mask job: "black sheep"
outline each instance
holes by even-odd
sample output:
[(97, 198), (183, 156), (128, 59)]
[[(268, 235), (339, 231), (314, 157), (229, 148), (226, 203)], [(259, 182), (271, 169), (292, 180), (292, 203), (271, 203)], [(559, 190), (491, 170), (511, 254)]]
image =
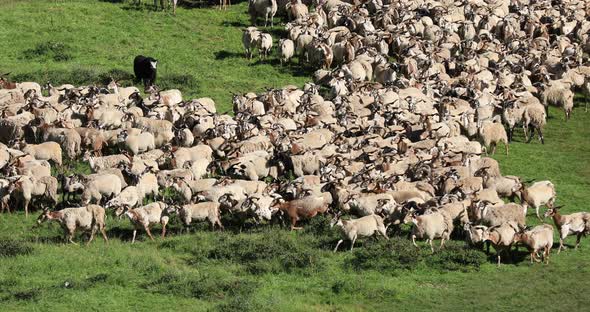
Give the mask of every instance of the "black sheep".
[(156, 79), (157, 67), (157, 60), (151, 57), (146, 57), (141, 55), (137, 55), (134, 60), (134, 72), (137, 80), (142, 81), (146, 89), (154, 84)]

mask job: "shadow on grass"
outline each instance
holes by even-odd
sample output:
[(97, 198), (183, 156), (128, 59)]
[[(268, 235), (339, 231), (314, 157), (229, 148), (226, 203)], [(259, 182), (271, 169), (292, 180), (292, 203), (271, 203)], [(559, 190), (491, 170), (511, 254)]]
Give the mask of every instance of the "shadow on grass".
[(224, 50), (220, 51), (218, 51), (214, 53), (216, 61), (217, 60), (223, 60), (229, 58), (239, 58), (244, 56), (244, 54), (242, 53), (232, 52)]

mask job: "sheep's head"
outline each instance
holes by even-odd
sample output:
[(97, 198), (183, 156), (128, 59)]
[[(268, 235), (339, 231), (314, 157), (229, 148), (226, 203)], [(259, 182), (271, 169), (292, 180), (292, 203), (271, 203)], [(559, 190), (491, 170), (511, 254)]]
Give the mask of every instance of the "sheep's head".
[(545, 218), (550, 217), (552, 217), (559, 213), (559, 209), (563, 207), (564, 206), (556, 206), (558, 207), (553, 207), (548, 209), (545, 213), (544, 216)]
[(484, 242), (489, 236), (489, 232), (487, 227), (481, 225), (473, 226), (469, 223), (466, 223), (463, 228), (467, 234), (466, 238), (470, 244), (476, 244)]

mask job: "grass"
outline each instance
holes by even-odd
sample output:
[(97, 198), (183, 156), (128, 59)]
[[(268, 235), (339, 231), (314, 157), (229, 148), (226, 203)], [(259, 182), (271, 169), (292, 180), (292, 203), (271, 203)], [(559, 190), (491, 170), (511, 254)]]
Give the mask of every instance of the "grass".
[[(83, 307), (94, 310), (116, 310), (327, 311), (394, 310), (398, 311), (517, 310), (586, 310), (585, 290), (590, 286), (590, 240), (584, 238), (580, 251), (568, 250), (557, 255), (553, 251), (550, 265), (529, 264), (524, 253), (516, 254), (513, 261), (498, 268), (492, 258), (479, 251), (465, 248), (461, 241), (452, 242), (447, 250), (430, 255), (425, 244), (418, 251), (403, 237), (393, 237), (389, 242), (370, 240), (359, 241), (354, 252), (331, 253), (338, 237), (327, 225), (328, 220), (321, 218), (310, 221), (301, 233), (270, 225), (238, 231), (213, 232), (205, 225), (199, 225), (193, 234), (179, 234), (180, 226), (172, 221), (170, 237), (151, 242), (140, 231), (138, 244), (130, 245), (131, 227), (128, 221), (109, 216), (107, 220), (110, 242), (107, 246), (100, 238), (90, 246), (63, 245), (57, 224), (46, 224), (33, 229), (34, 218), (18, 214), (0, 214), (0, 304), (3, 311), (76, 311)], [(209, 9), (179, 9), (177, 17), (116, 1), (2, 1), (0, 5), (0, 36), (12, 39), (0, 41), (0, 71), (12, 71), (12, 75), (38, 81), (50, 79), (55, 83), (93, 83), (108, 79), (109, 72), (130, 75), (132, 58), (139, 53), (152, 55), (161, 60), (160, 80), (165, 86), (179, 88), (190, 97), (212, 96), (222, 109), (229, 108), (230, 92), (256, 91), (268, 86), (299, 85), (310, 78), (296, 68), (280, 68), (273, 62), (262, 64), (241, 58), (241, 27), (247, 23), (246, 4), (234, 5), (227, 13)], [(558, 202), (566, 213), (590, 209), (590, 165), (586, 156), (590, 154), (590, 115), (577, 107), (570, 122), (565, 122), (561, 111), (552, 108), (545, 143), (524, 144), (519, 132), (506, 157), (499, 147), (498, 159), (503, 173), (522, 176), (526, 179), (549, 179), (557, 185)], [(87, 164), (75, 163), (76, 171), (88, 171)], [(529, 223), (539, 223), (531, 216)]]

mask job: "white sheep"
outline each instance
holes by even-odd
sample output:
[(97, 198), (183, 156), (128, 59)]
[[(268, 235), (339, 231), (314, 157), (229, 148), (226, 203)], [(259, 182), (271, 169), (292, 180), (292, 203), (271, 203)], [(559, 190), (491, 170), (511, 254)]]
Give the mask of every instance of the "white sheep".
[(121, 183), (120, 179), (116, 175), (110, 174), (104, 174), (102, 175), (93, 176), (88, 182), (84, 183), (84, 188), (83, 192), (81, 196), (82, 203), (86, 204), (93, 203), (101, 204), (103, 197), (110, 198), (119, 195), (121, 191)]
[(284, 63), (290, 62), (291, 58), (294, 56), (295, 50), (294, 42), (292, 40), (288, 39), (281, 39), (279, 42), (279, 51), (281, 67)]
[(256, 37), (257, 39), (260, 33), (257, 29), (256, 27), (249, 27), (243, 30), (242, 41), (245, 50), (245, 54), (248, 59), (251, 59), (253, 54), (253, 50), (256, 46)]
[(522, 232), (516, 234), (514, 238), (514, 242), (521, 242), (529, 249), (531, 262), (532, 263), (537, 260), (537, 255), (540, 250), (542, 250), (542, 259), (547, 265), (549, 262), (549, 257), (550, 251), (553, 245), (553, 227), (548, 224), (543, 224), (535, 227), (529, 230)]
[(73, 244), (77, 244), (73, 241), (73, 237), (77, 229), (90, 232), (90, 236), (87, 244), (91, 243), (97, 230), (100, 231), (106, 243), (108, 243), (108, 238), (105, 229), (106, 223), (105, 225), (106, 216), (105, 209), (97, 205), (87, 205), (86, 207), (74, 208), (67, 208), (53, 212), (46, 209), (42, 213), (37, 220), (37, 224), (40, 224), (46, 220), (59, 222), (64, 230), (64, 240), (68, 241)]
[(411, 222), (414, 224), (411, 232), (412, 242), (417, 248), (416, 238), (426, 238), (428, 243), (430, 244), (431, 250), (434, 254), (433, 240), (436, 238), (441, 238), (440, 248), (443, 248), (445, 240), (449, 240), (453, 229), (453, 219), (445, 212), (433, 212), (435, 213), (418, 216), (414, 214), (411, 215)]
[(527, 187), (524, 183), (520, 183), (520, 184), (516, 186), (515, 190), (520, 192), (521, 201), (526, 210), (530, 206), (535, 207), (535, 213), (539, 220), (541, 220), (539, 210), (542, 205), (546, 205), (548, 207), (552, 207), (556, 199), (556, 195), (555, 186), (549, 181), (538, 181)]
[(190, 225), (193, 220), (198, 221), (208, 220), (214, 230), (216, 224), (220, 229), (224, 228), (220, 220), (220, 204), (216, 202), (202, 202), (200, 203), (184, 205), (177, 209), (178, 215), (182, 222), (185, 226), (187, 233), (190, 232)]
[(143, 202), (143, 198), (140, 197), (138, 190), (136, 186), (128, 186), (122, 190), (119, 194), (107, 202), (105, 206), (106, 208), (126, 206), (131, 208), (135, 207)]
[[(388, 240), (386, 232), (386, 228), (383, 221), (383, 218), (377, 215), (369, 215), (358, 219), (344, 220), (337, 218), (331, 221), (331, 226), (339, 226), (342, 230), (344, 236), (351, 241), (351, 247), (350, 251), (352, 252), (356, 239), (360, 236), (368, 237), (378, 233)], [(339, 246), (345, 239), (340, 239), (333, 251), (336, 252)]]
[(62, 151), (61, 147), (58, 143), (54, 142), (46, 142), (39, 144), (26, 144), (22, 149), (23, 152), (32, 156), (38, 160), (51, 160), (56, 164), (60, 166), (62, 165)]
[(559, 254), (564, 247), (564, 241), (567, 236), (575, 234), (577, 236), (575, 248), (579, 247), (581, 237), (584, 236), (590, 232), (590, 213), (586, 212), (580, 212), (567, 215), (562, 215), (558, 212), (560, 207), (555, 207), (547, 210), (544, 217), (552, 217), (553, 220), (559, 232), (560, 242), (558, 253)]
[(119, 133), (119, 141), (131, 155), (135, 155), (149, 151), (155, 149), (155, 140), (154, 135), (148, 132), (144, 132), (138, 135), (129, 135), (127, 131), (124, 130)]
[(261, 59), (266, 59), (272, 48), (273, 44), (273, 40), (271, 35), (267, 33), (259, 33), (258, 37), (256, 39), (256, 44), (258, 48)]
[[(136, 235), (138, 229), (143, 228), (149, 236), (151, 240), (154, 240), (150, 230), (150, 226), (158, 223), (162, 225), (162, 238), (164, 238), (166, 233), (166, 226), (170, 218), (162, 213), (166, 210), (166, 204), (162, 202), (155, 202), (135, 209), (128, 210), (125, 214), (130, 220), (134, 227), (133, 233), (132, 244), (135, 242)], [(121, 215), (121, 210), (116, 214)]]

